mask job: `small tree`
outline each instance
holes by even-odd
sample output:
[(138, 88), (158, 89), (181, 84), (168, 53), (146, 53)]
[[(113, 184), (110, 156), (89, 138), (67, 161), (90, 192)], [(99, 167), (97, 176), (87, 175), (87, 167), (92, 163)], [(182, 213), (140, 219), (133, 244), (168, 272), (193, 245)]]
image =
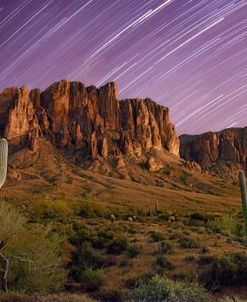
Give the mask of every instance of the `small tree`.
[(51, 291), (59, 289), (64, 284), (65, 278), (65, 273), (61, 266), (61, 258), (59, 248), (60, 244), (60, 240), (56, 234), (53, 234), (50, 227), (45, 227), (42, 225), (28, 223), (27, 219), (17, 210), (2, 202), (0, 204), (0, 221), (1, 225), (0, 232), (0, 284), (3, 291), (8, 291), (8, 288), (15, 290), (30, 291), (34, 290), (45, 291)]

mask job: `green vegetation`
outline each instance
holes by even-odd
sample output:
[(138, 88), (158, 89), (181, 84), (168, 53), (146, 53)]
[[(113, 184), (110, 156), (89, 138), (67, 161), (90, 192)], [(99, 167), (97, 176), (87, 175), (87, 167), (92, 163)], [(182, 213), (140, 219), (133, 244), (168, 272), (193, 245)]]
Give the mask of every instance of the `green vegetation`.
[(160, 242), (158, 248), (158, 254), (162, 255), (163, 254), (171, 254), (173, 250), (172, 244), (168, 241), (166, 240), (164, 240)]
[(222, 286), (241, 286), (246, 284), (247, 280), (247, 254), (240, 252), (234, 253), (226, 253), (222, 256), (214, 259), (213, 264), (210, 270), (206, 275), (206, 281), (208, 285), (208, 288), (214, 288), (218, 289)]
[(127, 238), (124, 237), (120, 235), (118, 235), (114, 238), (113, 238), (109, 244), (108, 249), (107, 248), (108, 253), (113, 254), (120, 254), (125, 251), (126, 251), (128, 247), (128, 243)]
[(169, 261), (168, 257), (164, 255), (159, 255), (158, 257), (157, 255), (156, 261), (156, 265), (161, 268), (166, 270), (170, 270), (174, 269), (174, 268), (173, 264)]
[(187, 237), (182, 237), (179, 241), (179, 243), (182, 248), (189, 249), (200, 248), (201, 246), (200, 241), (197, 239), (191, 237), (185, 236)]
[(151, 239), (155, 242), (161, 241), (165, 239), (164, 233), (163, 235), (161, 232), (156, 231), (152, 231), (150, 234)]
[(227, 234), (231, 234), (240, 236), (242, 234), (240, 226), (238, 223), (237, 217), (232, 215), (222, 215), (224, 216), (217, 217), (213, 219), (208, 222), (208, 226), (213, 232), (218, 233)]
[(130, 258), (132, 258), (137, 257), (140, 253), (142, 249), (142, 246), (135, 244), (131, 244), (133, 245), (129, 245), (127, 249), (127, 253)]
[(29, 224), (26, 218), (17, 210), (2, 202), (0, 204), (0, 222), (1, 220), (0, 236), (1, 240), (0, 257), (5, 264), (1, 266), (2, 274), (5, 273), (6, 277), (1, 280), (4, 290), (15, 290), (30, 291), (34, 290), (45, 291), (52, 291), (60, 289), (64, 286), (65, 278), (65, 273), (62, 268), (60, 255), (61, 251), (59, 251), (61, 239), (57, 234), (53, 233), (51, 226), (46, 226), (35, 224)]
[(191, 302), (201, 302), (208, 301), (207, 296), (205, 290), (201, 286), (196, 283), (176, 282), (163, 278), (156, 276), (151, 279), (147, 280), (142, 280), (137, 281), (135, 287), (133, 291), (133, 301), (159, 301), (170, 302), (176, 301)]
[[(115, 210), (106, 209), (98, 202), (93, 200), (91, 204), (89, 198), (84, 198), (80, 201), (69, 202), (62, 199), (41, 199), (26, 204), (18, 209), (1, 202), (0, 219), (8, 227), (0, 229), (0, 243), (8, 238), (8, 245), (1, 252), (8, 257), (11, 264), (8, 274), (8, 282), (9, 290), (27, 292), (52, 292), (65, 289), (88, 294), (98, 301), (210, 301), (202, 287), (192, 281), (198, 281), (209, 290), (209, 294), (227, 287), (242, 286), (247, 282), (246, 276), (247, 268), (246, 254), (235, 253), (242, 249), (243, 229), (239, 227), (242, 218), (236, 214), (212, 215), (200, 213), (194, 213), (170, 215), (162, 219), (155, 213), (151, 212), (149, 216), (138, 216), (138, 209)], [(0, 261), (0, 277), (5, 268)], [(232, 250), (235, 252), (223, 254), (224, 250)], [(59, 297), (57, 301), (66, 301), (63, 297)], [(142, 300), (146, 293), (148, 300)], [(115, 220), (111, 219), (111, 215), (115, 215)], [(25, 209), (26, 216), (21, 213)], [(128, 216), (134, 218), (128, 221)], [(158, 297), (164, 300), (154, 300)], [(140, 274), (147, 277), (140, 278)], [(235, 242), (236, 237), (239, 241)]]

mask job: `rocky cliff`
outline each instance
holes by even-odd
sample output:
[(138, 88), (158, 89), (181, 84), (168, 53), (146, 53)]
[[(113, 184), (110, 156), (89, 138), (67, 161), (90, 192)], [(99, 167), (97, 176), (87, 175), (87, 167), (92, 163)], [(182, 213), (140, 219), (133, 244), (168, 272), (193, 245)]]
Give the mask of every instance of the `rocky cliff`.
[(231, 169), (238, 168), (247, 169), (246, 163), (247, 155), (247, 127), (243, 128), (233, 128), (224, 130), (220, 132), (212, 132), (206, 133), (199, 135), (184, 135), (180, 136), (181, 145), (180, 148), (180, 156), (185, 159), (194, 161), (200, 164), (202, 168), (215, 173), (220, 174), (225, 173), (227, 168)]
[(111, 156), (143, 157), (153, 150), (168, 151), (178, 157), (179, 151), (179, 140), (174, 126), (170, 120), (168, 108), (159, 105), (149, 99), (134, 99), (118, 100), (117, 88), (115, 83), (109, 83), (99, 89), (94, 86), (87, 87), (81, 83), (64, 80), (51, 85), (43, 93), (38, 89), (29, 90), (26, 86), (19, 89), (15, 87), (5, 89), (0, 95), (0, 134), (8, 139), (12, 146), (27, 146), (34, 151), (38, 149), (39, 138), (42, 137), (48, 140), (59, 149), (64, 150), (74, 151), (82, 157), (89, 159), (104, 158)]
[(37, 150), (37, 140), (41, 133), (38, 120), (33, 104), (30, 99), (28, 87), (24, 86), (20, 89), (14, 87), (5, 89), (0, 95), (0, 135), (8, 139), (11, 145), (20, 146), (26, 145), (32, 150)]

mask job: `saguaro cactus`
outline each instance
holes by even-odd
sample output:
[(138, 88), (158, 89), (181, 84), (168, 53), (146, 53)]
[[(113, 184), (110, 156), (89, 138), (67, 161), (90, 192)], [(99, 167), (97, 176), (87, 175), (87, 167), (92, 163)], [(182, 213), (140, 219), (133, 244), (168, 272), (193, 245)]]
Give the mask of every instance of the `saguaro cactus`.
[(245, 175), (243, 171), (240, 171), (239, 174), (240, 189), (241, 193), (242, 203), (243, 215), (245, 227), (245, 234), (247, 238), (247, 201), (246, 186), (246, 182)]
[(156, 199), (155, 204), (155, 214), (159, 214), (160, 210), (159, 205), (159, 203)]
[(8, 145), (7, 140), (3, 138), (4, 139), (0, 139), (0, 188), (2, 187), (6, 179), (7, 172), (7, 168), (8, 150)]

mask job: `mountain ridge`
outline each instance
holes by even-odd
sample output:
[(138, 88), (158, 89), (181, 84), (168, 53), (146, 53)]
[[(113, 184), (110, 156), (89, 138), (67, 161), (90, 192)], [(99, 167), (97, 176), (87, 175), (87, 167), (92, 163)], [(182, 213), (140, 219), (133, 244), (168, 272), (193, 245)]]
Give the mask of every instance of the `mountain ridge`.
[(247, 127), (239, 128), (228, 128), (221, 131), (215, 132), (210, 131), (202, 134), (194, 135), (183, 135), (179, 136), (181, 144), (180, 147), (180, 156), (187, 160), (195, 161), (205, 170), (211, 173), (221, 176), (230, 176), (232, 172), (235, 175), (237, 170), (242, 169), (246, 171), (247, 167), (246, 163), (247, 159)]
[(178, 137), (175, 126), (171, 122), (168, 108), (158, 104), (148, 98), (142, 99), (131, 99), (119, 100), (116, 82), (111, 82), (101, 87), (85, 86), (82, 82), (63, 80), (52, 84), (43, 91), (37, 88), (30, 90), (25, 85), (20, 88), (15, 86), (4, 89), (0, 96), (0, 135), (6, 137), (10, 144), (10, 149), (28, 148), (35, 153), (41, 146), (40, 141), (43, 137), (69, 158), (72, 162), (94, 170), (103, 174), (108, 174), (116, 168), (122, 172), (117, 177), (128, 177), (127, 168), (128, 162), (134, 165), (142, 167), (152, 172), (158, 171), (171, 162), (175, 162), (189, 170), (206, 173), (228, 178), (236, 178), (236, 172), (239, 168), (246, 170), (247, 142), (246, 138), (247, 128), (239, 128), (227, 129), (220, 132), (211, 132), (195, 135), (182, 135)]
[(115, 156), (121, 159), (124, 156), (131, 157), (142, 161), (145, 165), (150, 158), (149, 154), (154, 150), (161, 152), (167, 151), (176, 156), (179, 152), (179, 142), (174, 125), (171, 123), (168, 108), (157, 104), (149, 98), (143, 99), (134, 99), (118, 100), (117, 86), (113, 81), (99, 88), (92, 86), (87, 87), (81, 83), (62, 80), (51, 85), (42, 92), (38, 89), (29, 90), (27, 86), (7, 88), (0, 95), (0, 114), (2, 118), (0, 122), (0, 133), (10, 142), (10, 146), (28, 146), (33, 152), (39, 148), (38, 143), (40, 137), (44, 137), (59, 149), (74, 151), (76, 158), (94, 160), (100, 158), (106, 158), (110, 156)]

